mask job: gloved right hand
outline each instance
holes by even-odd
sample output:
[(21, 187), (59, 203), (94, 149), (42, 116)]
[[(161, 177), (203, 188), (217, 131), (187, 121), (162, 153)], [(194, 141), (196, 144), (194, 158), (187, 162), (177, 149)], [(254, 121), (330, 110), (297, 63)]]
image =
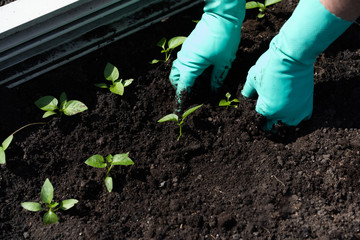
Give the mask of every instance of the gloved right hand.
[(311, 118), (313, 107), (313, 65), (318, 55), (323, 51), (350, 26), (352, 22), (342, 20), (331, 13), (321, 4), (319, 0), (301, 0), (292, 15), (282, 28), (277, 36), (271, 41), (269, 49), (261, 56), (253, 67), (249, 70), (246, 82), (242, 91), (242, 95), (246, 97), (252, 97), (255, 93), (259, 94), (256, 106), (256, 111), (267, 118), (266, 130), (271, 130), (274, 124), (276, 124), (280, 121), (284, 124), (292, 126), (296, 126), (303, 120)]
[(189, 91), (193, 85), (197, 77), (201, 75), (205, 69), (212, 65), (214, 67), (211, 78), (211, 88), (215, 91), (222, 85), (223, 81), (227, 74), (236, 55), (240, 41), (241, 33), (241, 27), (245, 14), (245, 0), (205, 0), (204, 14), (193, 31), (184, 42), (181, 49), (178, 53), (177, 58), (173, 63), (172, 69), (169, 78), (176, 91), (178, 101), (181, 105), (180, 96), (183, 91)]

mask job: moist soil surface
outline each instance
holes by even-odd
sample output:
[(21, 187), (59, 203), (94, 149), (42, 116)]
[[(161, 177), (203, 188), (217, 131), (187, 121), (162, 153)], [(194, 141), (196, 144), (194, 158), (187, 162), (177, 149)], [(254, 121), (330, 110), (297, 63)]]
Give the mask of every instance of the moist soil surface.
[[(148, 63), (153, 59), (162, 57), (156, 44), (161, 37), (187, 36), (195, 26), (194, 20), (200, 19), (202, 12), (201, 5), (172, 17), (13, 89), (0, 88), (1, 115), (0, 122), (0, 138), (4, 139), (17, 129), (29, 123), (42, 122), (46, 124), (30, 126), (16, 133), (10, 147), (6, 150), (7, 162), (0, 167), (0, 239), (360, 239), (360, 45), (360, 27), (354, 24), (319, 57), (315, 64), (314, 112), (312, 118), (296, 127), (277, 126), (277, 133), (262, 132), (263, 119), (254, 111), (256, 100), (241, 98), (240, 93), (249, 69), (267, 48), (270, 41), (290, 16), (298, 1), (288, 0), (270, 7), (263, 19), (257, 19), (257, 10), (249, 10), (243, 24), (242, 39), (233, 67), (218, 94), (211, 93), (205, 85), (195, 86), (186, 107), (205, 104), (185, 120), (181, 139), (177, 141), (179, 129), (175, 122), (157, 123), (158, 119), (175, 110), (175, 92), (168, 79), (175, 51), (169, 62), (152, 65)], [(25, 201), (40, 201), (40, 190), (47, 177), (53, 185), (55, 202), (74, 197), (79, 201), (72, 209), (57, 212), (60, 222), (47, 226), (42, 223), (43, 212), (28, 212), (19, 205)], [(42, 112), (33, 103), (42, 96), (51, 95), (57, 97), (64, 91), (72, 99), (80, 100), (88, 106), (88, 111), (72, 116), (53, 116), (42, 120)], [(107, 155), (127, 152), (135, 164), (131, 166), (116, 166), (109, 172), (114, 180), (114, 190), (109, 194), (104, 183), (106, 170), (93, 168), (85, 164), (86, 159), (95, 154)], [(105, 82), (103, 71), (107, 61), (117, 66), (123, 79), (134, 78), (134, 82), (126, 88), (123, 96), (115, 95), (107, 90), (94, 87), (95, 83)], [(225, 96), (226, 91), (241, 100), (237, 108), (225, 108), (217, 105)]]
[(14, 0), (0, 0), (0, 6), (3, 6), (10, 3), (16, 1)]

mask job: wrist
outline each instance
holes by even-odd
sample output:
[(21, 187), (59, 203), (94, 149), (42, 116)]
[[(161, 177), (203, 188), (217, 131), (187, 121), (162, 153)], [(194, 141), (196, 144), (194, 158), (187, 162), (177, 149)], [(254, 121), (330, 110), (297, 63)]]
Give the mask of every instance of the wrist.
[(272, 44), (274, 48), (278, 49), (295, 61), (308, 65), (314, 63), (318, 55), (322, 52), (337, 38), (353, 23), (342, 19), (334, 15), (321, 4), (320, 0), (301, 0), (292, 15), (282, 28), (277, 36), (273, 39)]
[(342, 1), (336, 0), (320, 0), (320, 1), (325, 8), (333, 14), (338, 17), (344, 20), (351, 21), (355, 21), (360, 15), (360, 1), (358, 0), (340, 0)]

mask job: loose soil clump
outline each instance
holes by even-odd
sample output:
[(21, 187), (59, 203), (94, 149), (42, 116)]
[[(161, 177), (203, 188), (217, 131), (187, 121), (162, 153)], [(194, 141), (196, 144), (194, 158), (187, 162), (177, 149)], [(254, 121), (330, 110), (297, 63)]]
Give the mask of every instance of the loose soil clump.
[[(267, 48), (270, 41), (290, 16), (298, 1), (288, 0), (270, 7), (263, 19), (256, 19), (257, 10), (248, 11), (243, 26), (242, 39), (237, 58), (221, 90), (217, 95), (200, 86), (195, 86), (188, 101), (189, 106), (205, 104), (185, 120), (181, 139), (177, 141), (178, 127), (171, 123), (156, 123), (160, 118), (175, 110), (175, 92), (168, 79), (175, 51), (169, 62), (155, 65), (148, 64), (152, 59), (160, 57), (156, 44), (162, 37), (187, 36), (196, 25), (192, 20), (201, 19), (202, 6), (196, 7), (116, 42), (109, 46), (13, 89), (0, 88), (1, 111), (0, 136), (3, 140), (15, 130), (28, 123), (43, 121), (47, 124), (31, 126), (15, 134), (13, 142), (6, 151), (7, 163), (1, 166), (0, 181), (0, 239), (281, 239), (360, 239), (360, 45), (359, 25), (354, 24), (316, 60), (314, 77), (315, 83), (314, 110), (312, 118), (297, 127), (278, 127), (278, 133), (267, 133), (260, 130), (264, 119), (254, 111), (256, 100), (242, 99), (240, 92), (249, 69)], [(41, 214), (25, 211), (19, 204), (25, 201), (39, 201), (41, 186), (48, 177), (55, 188), (54, 201), (72, 198), (80, 200), (73, 208), (59, 213), (60, 223), (46, 226), (42, 223)], [(80, 100), (88, 106), (89, 110), (71, 117), (52, 117), (42, 120), (42, 112), (32, 103), (42, 96), (52, 95), (58, 98), (63, 91), (72, 99)], [(114, 181), (113, 193), (108, 192), (103, 181), (106, 172), (88, 166), (83, 162), (94, 154), (107, 155), (127, 152), (135, 164), (131, 166), (118, 166), (110, 171)], [(95, 83), (104, 82), (103, 71), (107, 61), (117, 66), (123, 79), (134, 78), (134, 82), (127, 87), (123, 96), (113, 94), (106, 90), (94, 87)], [(225, 96), (226, 91), (241, 99), (238, 108), (225, 109), (217, 105)]]

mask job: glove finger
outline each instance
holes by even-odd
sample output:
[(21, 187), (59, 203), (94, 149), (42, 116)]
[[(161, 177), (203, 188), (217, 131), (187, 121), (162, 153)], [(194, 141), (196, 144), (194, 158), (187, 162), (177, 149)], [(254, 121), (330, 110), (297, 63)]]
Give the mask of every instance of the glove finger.
[(211, 87), (212, 91), (216, 92), (222, 85), (224, 80), (226, 77), (229, 71), (230, 67), (226, 66), (214, 66), (211, 77)]
[(173, 63), (171, 71), (169, 77), (171, 83), (176, 90), (176, 96), (178, 100), (178, 103), (181, 104), (181, 98), (180, 100), (181, 94), (185, 92), (189, 92), (191, 87), (194, 85), (195, 81), (204, 71), (204, 70), (210, 66), (209, 62), (203, 59), (202, 58), (202, 62), (198, 61), (197, 60), (196, 64), (191, 62), (187, 64), (183, 64), (178, 57)]
[(187, 62), (186, 64), (182, 63), (179, 58), (174, 61), (172, 67), (171, 72), (169, 77), (172, 84), (176, 89), (180, 86), (186, 86), (186, 88), (189, 88), (193, 86), (195, 81), (204, 71), (206, 69), (211, 65), (210, 62), (205, 59), (203, 59), (199, 60), (194, 57), (191, 59), (196, 59), (191, 62)]
[(176, 67), (175, 62), (177, 60), (175, 60), (172, 66), (171, 71), (169, 77), (170, 82), (175, 89), (177, 89), (179, 83), (180, 77), (180, 72), (178, 68)]
[(256, 74), (255, 70), (255, 66), (253, 66), (249, 71), (247, 77), (247, 79), (245, 83), (241, 92), (241, 93), (244, 97), (249, 98), (253, 97), (257, 92), (255, 86), (255, 82), (257, 77)]

